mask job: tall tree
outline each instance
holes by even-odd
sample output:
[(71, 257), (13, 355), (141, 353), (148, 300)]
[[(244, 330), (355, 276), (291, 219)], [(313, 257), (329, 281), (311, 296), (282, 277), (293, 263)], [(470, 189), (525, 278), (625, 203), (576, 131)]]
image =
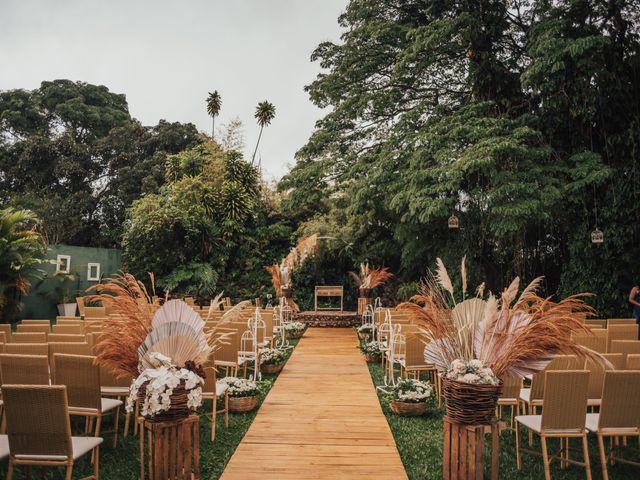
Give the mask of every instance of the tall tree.
[(257, 152), (263, 130), (264, 127), (269, 125), (275, 116), (275, 106), (266, 100), (259, 103), (256, 109), (254, 116), (257, 120), (258, 125), (260, 126), (260, 130), (255, 149), (252, 158), (251, 164), (253, 165), (255, 160), (255, 156)]
[(211, 134), (212, 141), (215, 137), (215, 117), (219, 114), (222, 104), (221, 97), (217, 90), (213, 92), (209, 92), (206, 102), (207, 108), (207, 112), (212, 118), (212, 136)]

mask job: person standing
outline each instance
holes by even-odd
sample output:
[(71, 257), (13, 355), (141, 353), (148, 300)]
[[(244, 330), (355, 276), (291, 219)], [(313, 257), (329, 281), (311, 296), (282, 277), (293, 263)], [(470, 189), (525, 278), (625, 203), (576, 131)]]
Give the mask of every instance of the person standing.
[[(639, 325), (640, 330), (640, 287), (636, 284), (631, 290), (629, 294), (628, 301), (633, 307), (633, 314), (636, 320), (636, 324)], [(639, 335), (640, 338), (640, 332)]]

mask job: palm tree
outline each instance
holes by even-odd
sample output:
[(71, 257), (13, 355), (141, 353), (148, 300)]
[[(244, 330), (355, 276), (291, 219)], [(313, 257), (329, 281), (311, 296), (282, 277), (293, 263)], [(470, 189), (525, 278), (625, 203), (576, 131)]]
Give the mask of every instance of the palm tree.
[(0, 318), (6, 318), (12, 313), (16, 306), (15, 298), (20, 294), (27, 294), (31, 288), (31, 284), (28, 278), (38, 273), (36, 266), (44, 262), (37, 256), (45, 252), (45, 246), (42, 236), (33, 228), (38, 222), (37, 217), (29, 210), (16, 210), (9, 208), (0, 211)]
[(215, 117), (219, 114), (221, 107), (221, 97), (217, 90), (213, 92), (209, 92), (206, 102), (207, 106), (207, 112), (212, 118), (212, 139), (214, 139), (215, 131)]
[(256, 109), (254, 116), (257, 120), (259, 126), (260, 124), (260, 132), (252, 158), (252, 166), (254, 163), (255, 157), (259, 144), (263, 130), (264, 126), (269, 125), (275, 116), (275, 106), (266, 100), (259, 103)]

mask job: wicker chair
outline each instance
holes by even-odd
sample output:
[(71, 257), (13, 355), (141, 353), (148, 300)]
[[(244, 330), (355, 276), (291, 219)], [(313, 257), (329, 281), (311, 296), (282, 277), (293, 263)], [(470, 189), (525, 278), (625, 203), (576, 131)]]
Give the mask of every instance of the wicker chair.
[(0, 354), (0, 374), (3, 383), (22, 385), (49, 385), (50, 381), (48, 359), (46, 355), (26, 355)]
[(52, 327), (52, 333), (57, 334), (76, 334), (76, 335), (84, 333), (84, 326), (81, 324), (74, 325), (68, 324), (57, 324)]
[[(631, 436), (636, 438), (640, 437), (640, 410), (637, 405), (640, 397), (640, 371), (609, 371), (605, 373), (604, 390), (600, 413), (587, 414), (586, 425), (589, 431), (597, 434), (603, 480), (608, 480), (607, 462), (608, 460), (640, 466), (640, 463), (621, 458), (619, 451), (620, 447), (619, 438)], [(616, 437), (615, 445), (608, 454), (605, 452), (604, 437)]]
[(51, 322), (47, 319), (23, 319), (25, 320), (21, 320), (21, 324), (24, 325), (45, 325), (50, 326)]
[(607, 331), (603, 329), (594, 330), (590, 333), (584, 333), (574, 334), (573, 338), (576, 343), (583, 346), (600, 353), (606, 353), (607, 349)]
[(47, 343), (6, 343), (5, 346), (5, 353), (9, 354), (26, 355), (48, 355), (49, 347)]
[(640, 354), (629, 354), (628, 356), (627, 354), (625, 369), (628, 370), (640, 370)]
[(71, 343), (61, 342), (50, 342), (48, 345), (48, 349), (49, 365), (51, 373), (51, 377), (55, 378), (55, 354), (61, 353), (59, 354), (83, 355), (87, 356), (92, 354), (92, 348), (86, 343), (79, 343), (75, 342)]
[(12, 336), (11, 324), (0, 324), (0, 332), (3, 332), (5, 336), (5, 343), (10, 342), (13, 340), (11, 338)]
[[(217, 384), (217, 373), (215, 368), (209, 367), (205, 369), (205, 383), (202, 390), (202, 396), (203, 400), (212, 400), (212, 411), (210, 415), (212, 420), (211, 441), (215, 440), (217, 413), (225, 413), (225, 426), (228, 430), (228, 386), (225, 384)], [(217, 399), (224, 396), (224, 408), (220, 410), (217, 407)]]
[(95, 418), (95, 428), (94, 433), (97, 438), (100, 434), (101, 423), (104, 416), (110, 414), (115, 414), (115, 424), (113, 440), (113, 447), (117, 446), (117, 440), (120, 408), (124, 402), (118, 400), (101, 397), (100, 382), (100, 371), (98, 366), (94, 364), (95, 356), (71, 355), (56, 353), (54, 359), (55, 366), (54, 375), (54, 382), (58, 385), (66, 385), (68, 395), (70, 415), (82, 416), (89, 419), (89, 429)]
[(107, 315), (105, 307), (93, 307), (85, 306), (84, 311), (85, 309), (85, 311), (84, 315), (85, 319), (98, 317), (102, 318), (106, 318)]
[(86, 343), (87, 339), (85, 335), (75, 334), (68, 334), (52, 333), (48, 335), (48, 343)]
[(521, 378), (510, 375), (506, 375), (500, 378), (503, 383), (502, 392), (497, 403), (497, 417), (502, 420), (504, 407), (510, 407), (511, 412), (510, 415), (510, 430), (514, 430), (514, 419), (519, 413), (518, 409), (519, 403), (519, 396), (520, 392), (523, 387), (523, 381)]
[(607, 322), (607, 326), (616, 325), (634, 325), (636, 322), (635, 318), (627, 318), (623, 319), (609, 319)]
[(229, 331), (230, 335), (226, 338), (226, 343), (222, 344), (220, 349), (216, 352), (215, 361), (216, 367), (225, 369), (225, 375), (238, 376), (239, 367), (241, 366), (238, 362), (238, 352), (240, 349), (240, 344), (241, 334), (238, 330), (234, 329)]
[(603, 393), (603, 388), (605, 375), (606, 371), (623, 369), (622, 368), (624, 364), (622, 354), (603, 354), (604, 358), (611, 363), (611, 368), (591, 359), (587, 360), (585, 369), (590, 371), (588, 393), (588, 401), (587, 405), (592, 408), (600, 406)]
[[(584, 466), (587, 480), (591, 480), (591, 474), (585, 421), (586, 414), (589, 372), (582, 370), (564, 371), (549, 371), (545, 373), (544, 402), (544, 407), (541, 415), (525, 415), (516, 417), (516, 462), (518, 470), (522, 470), (521, 451), (540, 456), (540, 452), (520, 447), (520, 440), (519, 425), (524, 426), (529, 432), (533, 432), (540, 436), (544, 467), (545, 479), (550, 480), (550, 460), (559, 459), (563, 467), (568, 463)], [(580, 462), (569, 458), (568, 444), (570, 438), (581, 438), (584, 460)], [(549, 455), (547, 448), (547, 438), (560, 438), (562, 446), (566, 438), (566, 448), (562, 448), (559, 455)]]
[(7, 428), (10, 447), (9, 464), (6, 480), (13, 480), (15, 466), (33, 466), (66, 467), (65, 480), (72, 480), (74, 461), (88, 453), (92, 453), (94, 459), (92, 479), (99, 480), (99, 446), (103, 440), (95, 437), (72, 437), (69, 416), (66, 391), (64, 386), (3, 385), (7, 423)]
[(11, 343), (47, 343), (47, 333), (35, 332), (33, 333), (14, 333), (11, 339)]
[(43, 333), (48, 334), (52, 331), (49, 325), (37, 324), (21, 324), (16, 326), (16, 333)]
[[(100, 366), (100, 389), (102, 397), (113, 397), (119, 400), (125, 400), (129, 395), (131, 386), (133, 379), (130, 375), (123, 377), (114, 375), (114, 374), (108, 367)], [(130, 412), (126, 412), (125, 418), (124, 437), (128, 436), (129, 425), (131, 416)]]
[(623, 355), (625, 363), (628, 354), (640, 354), (640, 340), (615, 340), (611, 342), (611, 353), (619, 353)]
[(612, 325), (607, 328), (607, 344), (608, 352), (612, 351), (611, 350), (611, 346), (613, 341), (618, 340), (638, 340), (638, 325)]

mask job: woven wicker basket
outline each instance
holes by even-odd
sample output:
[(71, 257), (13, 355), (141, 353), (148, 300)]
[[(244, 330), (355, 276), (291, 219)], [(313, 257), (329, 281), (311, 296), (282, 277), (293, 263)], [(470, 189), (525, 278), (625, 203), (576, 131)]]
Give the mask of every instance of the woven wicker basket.
[(372, 363), (380, 362), (381, 360), (381, 355), (379, 354), (365, 354), (365, 358), (367, 362), (374, 362)]
[(496, 404), (502, 389), (502, 384), (496, 385), (482, 384), (482, 385), (466, 383), (448, 379), (442, 376), (442, 390), (446, 404), (446, 414), (452, 421), (467, 424), (485, 424), (490, 423), (495, 413)]
[[(177, 387), (173, 389), (173, 393), (171, 396), (171, 404), (169, 410), (148, 419), (153, 422), (161, 422), (181, 420), (188, 417), (191, 413), (188, 404), (188, 394), (183, 381)], [(141, 407), (143, 403), (146, 395), (146, 390), (145, 385), (142, 385), (138, 392), (138, 401)]]
[(390, 403), (391, 410), (396, 414), (400, 416), (418, 416), (422, 415), (426, 412), (427, 406), (426, 402), (413, 403), (405, 402), (394, 401)]
[(269, 374), (277, 374), (283, 369), (285, 362), (282, 362), (278, 364), (263, 364), (261, 365), (261, 369), (262, 373)]
[(251, 396), (249, 397), (229, 397), (228, 408), (229, 406), (229, 412), (234, 413), (245, 413), (250, 411), (254, 409), (258, 402), (258, 396)]

